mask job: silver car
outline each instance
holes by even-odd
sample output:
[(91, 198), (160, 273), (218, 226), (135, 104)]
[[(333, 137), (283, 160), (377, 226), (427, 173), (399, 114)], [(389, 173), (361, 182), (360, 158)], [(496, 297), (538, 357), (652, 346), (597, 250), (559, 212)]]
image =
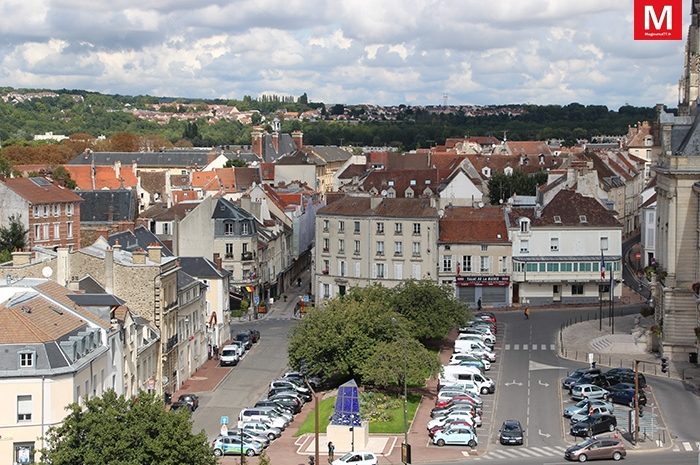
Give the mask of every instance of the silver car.
[(253, 421), (251, 422), (244, 422), (241, 426), (244, 430), (248, 430), (254, 433), (263, 434), (271, 441), (281, 436), (282, 429), (271, 426), (265, 422), (257, 421)]
[(607, 399), (609, 396), (609, 392), (601, 387), (591, 384), (584, 384), (580, 385), (575, 385), (572, 390), (571, 395), (572, 399), (576, 400), (589, 399)]
[(604, 414), (611, 415), (614, 413), (606, 406), (601, 405), (599, 406), (592, 406), (587, 409), (583, 409), (571, 417), (571, 424), (576, 423), (583, 420), (589, 416), (592, 415)]
[(595, 407), (598, 406), (605, 406), (610, 410), (611, 414), (614, 410), (613, 404), (609, 402), (602, 400), (593, 400), (585, 399), (580, 401), (573, 405), (566, 407), (563, 412), (563, 417), (571, 417), (576, 414), (583, 411), (587, 411), (591, 405)]

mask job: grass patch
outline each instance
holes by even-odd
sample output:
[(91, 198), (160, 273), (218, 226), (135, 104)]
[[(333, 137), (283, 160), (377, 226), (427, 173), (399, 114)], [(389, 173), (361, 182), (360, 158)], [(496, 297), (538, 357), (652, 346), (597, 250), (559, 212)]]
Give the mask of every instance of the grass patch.
[[(374, 401), (370, 402), (365, 398), (360, 400), (363, 411), (363, 419), (369, 418), (370, 424), (370, 433), (402, 433), (404, 428), (403, 407), (402, 396), (393, 396), (380, 393), (371, 393)], [(321, 433), (325, 433), (334, 409), (336, 397), (331, 397), (319, 401), (319, 429)], [(296, 433), (297, 436), (314, 432), (315, 420), (315, 410), (312, 409), (305, 420)], [(421, 399), (421, 395), (409, 393), (407, 405), (409, 428)], [(370, 393), (366, 393), (361, 396), (365, 397)]]

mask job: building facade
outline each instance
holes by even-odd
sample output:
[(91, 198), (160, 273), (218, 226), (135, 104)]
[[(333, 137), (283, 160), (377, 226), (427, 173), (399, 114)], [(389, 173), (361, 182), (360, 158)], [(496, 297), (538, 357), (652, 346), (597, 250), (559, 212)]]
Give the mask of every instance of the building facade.
[(419, 279), (437, 280), (437, 265), (438, 213), (432, 201), (428, 199), (361, 197), (344, 196), (318, 210), (316, 217), (316, 233), (314, 263), (314, 290), (317, 302), (343, 295), (352, 287), (363, 287), (376, 283), (392, 288), (405, 279)]

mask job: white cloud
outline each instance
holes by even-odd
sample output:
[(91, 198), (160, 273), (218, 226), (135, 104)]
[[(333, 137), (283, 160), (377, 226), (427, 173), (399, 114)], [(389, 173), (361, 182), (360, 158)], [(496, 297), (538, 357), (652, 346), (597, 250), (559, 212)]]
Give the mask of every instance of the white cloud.
[(347, 0), (336, 2), (316, 0), (137, 0), (5, 0), (0, 3), (0, 74), (3, 84), (18, 87), (81, 88), (109, 92), (181, 96), (234, 97), (271, 92), (298, 95), (306, 91), (312, 99), (329, 102), (416, 103), (439, 103), (446, 92), (451, 103), (567, 103), (573, 101), (616, 107), (623, 104), (651, 105), (657, 102), (676, 104), (675, 84), (683, 66), (683, 42), (633, 42), (631, 2), (539, 0), (487, 2), (480, 0)]

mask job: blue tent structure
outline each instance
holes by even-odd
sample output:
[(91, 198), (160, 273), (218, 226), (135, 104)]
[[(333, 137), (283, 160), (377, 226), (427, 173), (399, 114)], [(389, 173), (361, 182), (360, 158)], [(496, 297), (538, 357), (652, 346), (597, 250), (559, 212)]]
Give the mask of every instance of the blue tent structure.
[(356, 426), (361, 426), (361, 422), (358, 387), (354, 380), (350, 380), (339, 387), (335, 405), (335, 410), (331, 420), (331, 425)]

